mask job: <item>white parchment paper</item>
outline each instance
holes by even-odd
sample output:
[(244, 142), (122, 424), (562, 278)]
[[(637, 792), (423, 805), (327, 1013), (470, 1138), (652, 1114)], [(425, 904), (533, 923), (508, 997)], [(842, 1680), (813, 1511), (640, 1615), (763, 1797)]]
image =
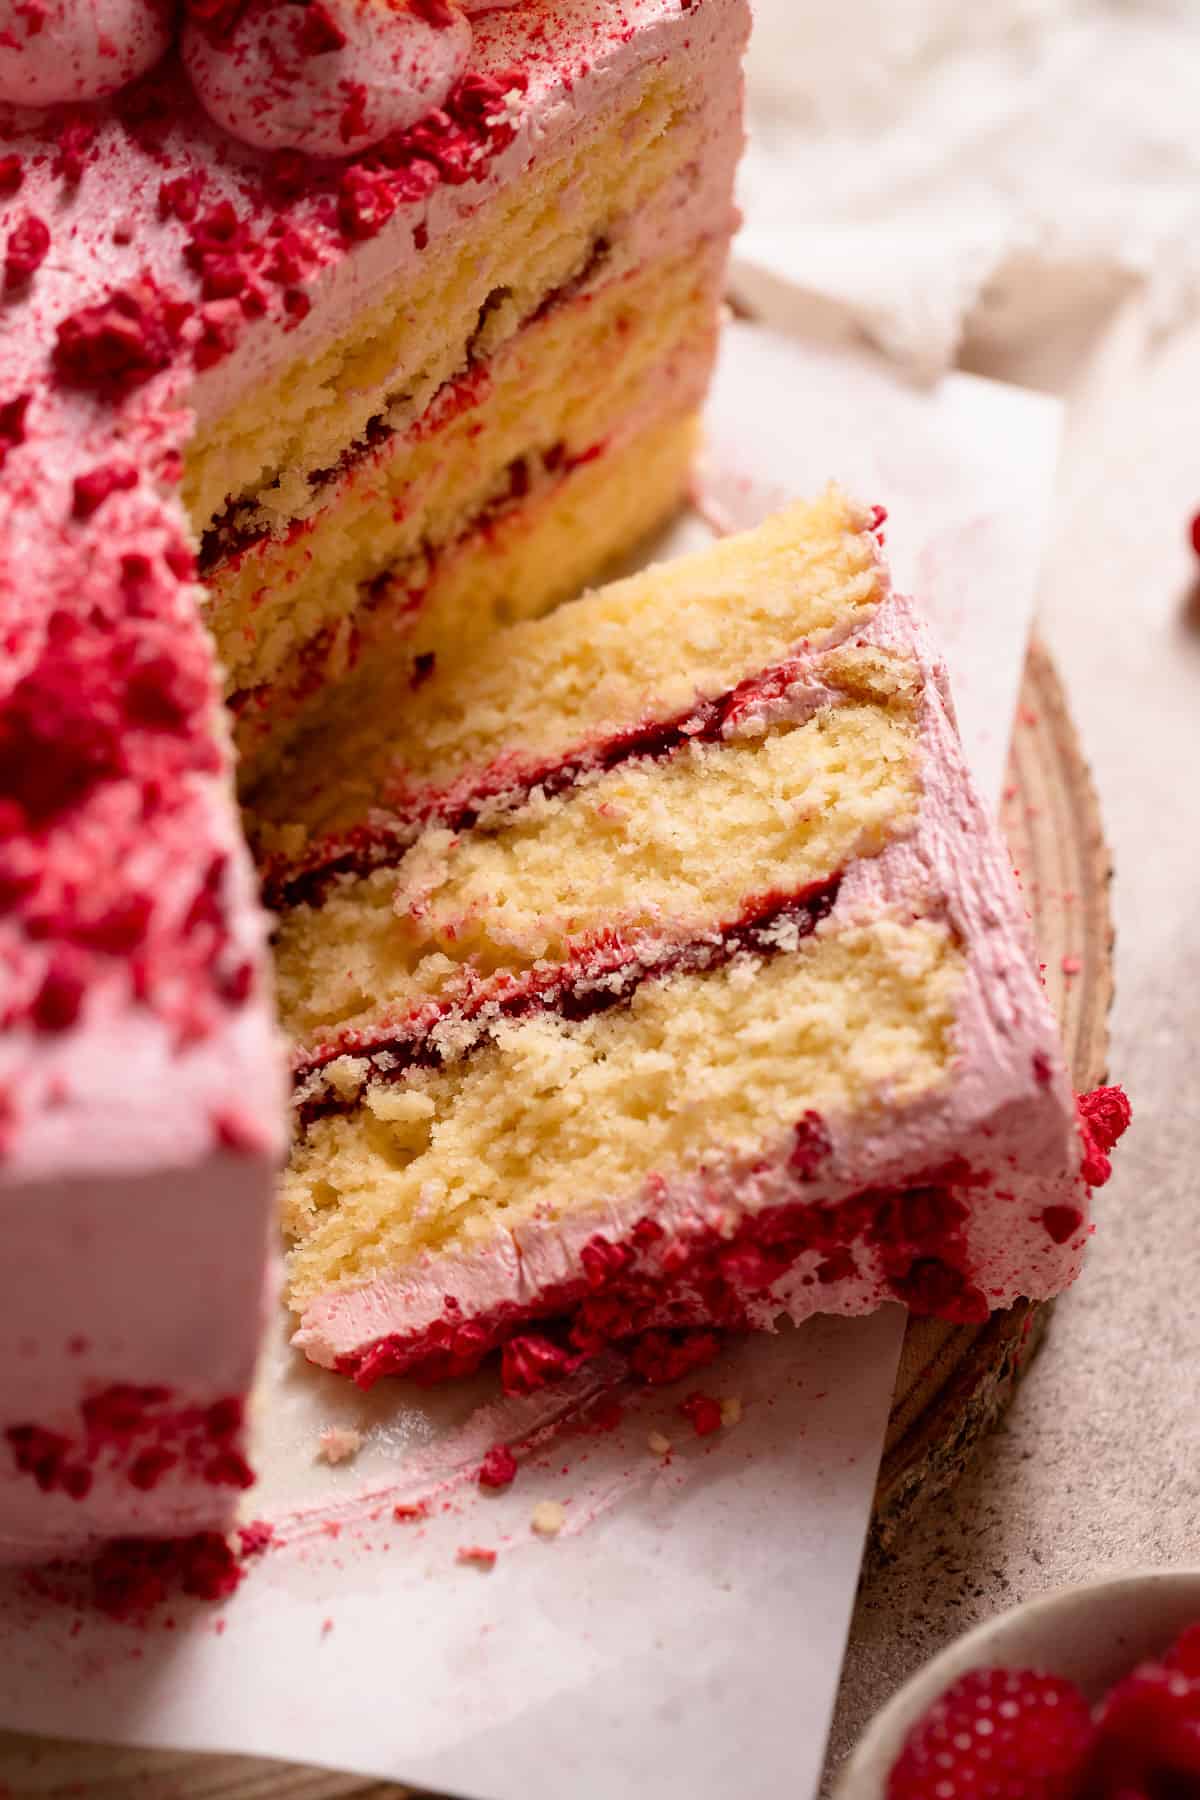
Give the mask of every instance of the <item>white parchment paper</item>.
[[(256, 1461), (262, 1473), (247, 1514), (271, 1521), (277, 1538), (225, 1608), (179, 1605), (138, 1626), (119, 1625), (30, 1594), (16, 1577), (0, 1594), (0, 1726), (44, 1733), (187, 1749), (241, 1751), (333, 1766), (482, 1800), (802, 1800), (817, 1787), (904, 1323), (897, 1307), (861, 1321), (815, 1320), (802, 1330), (735, 1345), (692, 1383), (656, 1394), (624, 1392), (617, 1360), (584, 1372), (566, 1394), (505, 1402), (490, 1374), (434, 1393), (386, 1382), (367, 1397), (292, 1356), (281, 1319), (268, 1351), (258, 1403)], [(887, 508), (897, 581), (927, 601), (949, 650), (968, 747), (987, 790), (997, 793), (1028, 629), (1059, 425), (1055, 403), (958, 376), (918, 394), (873, 360), (799, 346), (756, 325), (731, 326), (711, 407), (709, 456), (698, 508), (675, 542), (704, 539), (707, 520), (740, 525), (833, 476)], [(521, 1445), (521, 1473), (506, 1493), (485, 1495), (473, 1479), (481, 1457), (498, 1440)], [(726, 1425), (701, 1440), (678, 1409), (690, 1386), (726, 1401)], [(334, 1468), (317, 1458), (321, 1431), (333, 1425), (362, 1437), (358, 1455)], [(535, 1507), (559, 1504), (557, 1536), (532, 1530)], [(460, 1556), (479, 1547), (497, 1555), (490, 1570)], [(421, 1501), (424, 1515), (397, 1519), (395, 1509)]]

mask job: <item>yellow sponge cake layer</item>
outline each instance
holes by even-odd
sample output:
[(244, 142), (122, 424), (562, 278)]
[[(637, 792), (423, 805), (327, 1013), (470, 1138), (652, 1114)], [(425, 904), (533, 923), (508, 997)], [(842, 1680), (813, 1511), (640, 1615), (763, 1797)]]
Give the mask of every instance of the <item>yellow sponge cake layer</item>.
[(626, 1008), (572, 1024), (549, 1015), (491, 1027), (486, 1045), (456, 1066), (412, 1072), (402, 1085), (373, 1087), (359, 1112), (316, 1122), (296, 1150), (284, 1186), (284, 1223), (296, 1244), (289, 1261), (292, 1304), (299, 1310), (316, 1295), (384, 1272), (425, 1251), (486, 1244), (536, 1215), (547, 1221), (578, 1212), (600, 1217), (611, 1194), (640, 1189), (652, 1170), (664, 1178), (698, 1173), (713, 1155), (751, 1154), (763, 1141), (787, 1134), (797, 1115), (797, 1099), (830, 1115), (875, 1107), (884, 1084), (898, 1101), (913, 1100), (944, 1079), (951, 1054), (955, 1001), (963, 980), (963, 957), (945, 925), (886, 922), (811, 939), (792, 956), (734, 962), (717, 973), (643, 984)]
[[(353, 289), (331, 291), (324, 327), (300, 320), (293, 353), (264, 380), (218, 385), (190, 440), (182, 484), (208, 593), (206, 613), (225, 672), (245, 792), (269, 772), (289, 741), (319, 719), (322, 699), (368, 663), (403, 682), (446, 642), (461, 648), (506, 618), (533, 616), (592, 581), (680, 502), (686, 473), (680, 461), (668, 476), (661, 441), (699, 410), (711, 373), (733, 207), (732, 176), (741, 139), (739, 84), (716, 75), (701, 40), (671, 18), (631, 41), (623, 70), (598, 105), (576, 103), (570, 83), (531, 134), (516, 178), (476, 190), (468, 170), (428, 225), (416, 215), (411, 236), (388, 229), (392, 260), (371, 243)], [(618, 499), (605, 520), (576, 533), (562, 562), (551, 561), (558, 507), (573, 525), (584, 488), (605, 502), (602, 482), (575, 483), (570, 476), (591, 461), (613, 462)], [(484, 551), (497, 524), (528, 513), (530, 538), (506, 592)], [(520, 113), (524, 73), (502, 68), (488, 106)], [(744, 7), (734, 4), (712, 25), (736, 57), (743, 41)], [(639, 442), (648, 457), (644, 494), (634, 496), (628, 474)]]
[[(531, 165), (525, 176), (482, 204), (448, 243), (431, 245), (375, 305), (359, 310), (350, 329), (201, 428), (188, 446), (183, 497), (197, 532), (203, 534), (232, 502), (253, 501), (258, 516), (280, 529), (311, 505), (306, 473), (332, 466), (378, 415), (400, 431), (418, 419), (435, 395), (473, 360), (485, 361), (555, 294), (591, 271), (617, 277), (638, 265), (655, 221), (667, 227), (687, 191), (708, 124), (685, 60), (640, 72), (613, 103), (578, 132), (567, 151)], [(708, 219), (708, 230), (728, 223)]]
[(462, 659), (448, 644), (445, 657), (399, 711), (392, 705), (343, 719), (315, 753), (279, 775), (255, 800), (255, 821), (266, 855), (296, 866), (324, 854), (323, 840), (355, 827), (374, 809), (395, 807), (402, 815), (425, 789), (450, 789), (467, 771), (511, 760), (523, 768), (559, 761), (579, 746), (627, 731), (632, 722), (685, 715), (813, 639), (848, 633), (871, 617), (886, 591), (868, 516), (832, 489), (816, 502), (799, 504), (747, 538), (731, 541), (591, 594), (568, 611), (516, 627)]
[[(456, 540), (405, 563), (377, 583), (368, 604), (297, 649), (273, 681), (239, 692), (231, 702), (242, 760), (242, 781), (272, 838), (271, 818), (290, 815), (294, 784), (306, 793), (315, 785), (333, 795), (353, 762), (365, 718), (377, 732), (398, 723), (421, 693), (429, 671), (453, 665), (462, 649), (515, 618), (540, 614), (573, 594), (673, 516), (684, 496), (698, 441), (700, 423), (690, 410), (655, 419), (595, 458), (540, 471), (512, 506), (500, 506)], [(288, 843), (305, 836), (303, 827), (284, 832)]]
[(619, 932), (644, 959), (663, 944), (696, 941), (739, 914), (746, 895), (799, 891), (859, 856), (875, 854), (910, 825), (918, 803), (915, 667), (908, 687), (889, 709), (828, 699), (808, 719), (712, 744), (685, 740), (668, 759), (635, 758), (552, 796), (539, 789), (487, 831), (424, 831), (396, 867), (339, 881), (318, 905), (297, 905), (281, 920), (276, 959), (281, 1006), (291, 1032), (300, 1039), (366, 1031), (431, 997), (461, 996), (465, 983), (558, 961), (608, 933)]
[[(227, 692), (234, 696), (272, 685), (317, 637), (364, 615), (396, 610), (410, 632), (436, 603), (426, 590), (424, 563), (499, 514), (553, 486), (562, 472), (627, 444), (641, 426), (695, 407), (703, 396), (714, 349), (714, 283), (724, 255), (685, 256), (554, 308), (491, 359), (448, 389), (414, 428), (359, 447), (342, 474), (335, 473), (313, 496), (320, 508), (281, 535), (261, 535), (205, 569), (209, 621), (226, 673)], [(531, 613), (558, 597), (542, 581), (524, 592), (523, 607)], [(424, 636), (438, 634), (438, 619), (428, 616), (418, 624)], [(493, 624), (483, 604), (474, 626), (477, 635)], [(283, 726), (282, 708), (275, 707), (273, 724)], [(593, 380), (599, 366), (607, 372), (603, 383)]]

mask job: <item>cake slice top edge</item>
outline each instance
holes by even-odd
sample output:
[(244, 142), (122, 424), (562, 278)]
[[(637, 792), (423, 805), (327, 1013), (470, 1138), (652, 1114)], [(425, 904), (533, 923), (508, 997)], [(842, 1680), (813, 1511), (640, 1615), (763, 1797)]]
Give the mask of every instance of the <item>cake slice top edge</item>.
[(686, 738), (714, 726), (713, 702), (744, 711), (766, 674), (790, 683), (798, 664), (869, 624), (891, 586), (875, 530), (879, 515), (832, 485), (816, 499), (798, 502), (754, 530), (593, 591), (542, 619), (509, 626), (460, 664), (433, 671), (398, 707), (388, 693), (358, 721), (343, 719), (298, 747), (288, 766), (251, 798), (250, 821), (272, 902), (320, 893), (325, 873), (388, 856), (407, 842), (414, 825), (437, 816), (447, 821), (614, 756), (631, 754), (666, 731)]

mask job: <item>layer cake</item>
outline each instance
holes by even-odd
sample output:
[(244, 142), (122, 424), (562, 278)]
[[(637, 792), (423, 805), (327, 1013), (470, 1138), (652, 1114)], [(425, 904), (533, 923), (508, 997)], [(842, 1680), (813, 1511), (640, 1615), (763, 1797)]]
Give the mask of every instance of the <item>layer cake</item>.
[(745, 0), (560, 0), (461, 10), (437, 0), (45, 0), (0, 32), (0, 952), (3, 974), (1, 1203), (9, 1277), (0, 1314), (0, 1556), (70, 1549), (103, 1536), (222, 1529), (249, 1480), (244, 1411), (268, 1286), (274, 1174), (285, 1145), (286, 1103), (262, 913), (233, 798), (233, 729), (243, 786), (264, 781), (302, 725), (376, 691), (403, 698), (447, 645), (480, 642), (500, 619), (544, 610), (662, 519), (679, 502), (711, 361), (740, 130), (740, 54), (749, 22)]
[(289, 1295), (304, 1352), (366, 1385), (395, 1372), (431, 1379), (467, 1372), (498, 1348), (508, 1387), (531, 1389), (617, 1342), (649, 1378), (670, 1378), (715, 1350), (715, 1332), (903, 1302), (915, 1313), (972, 1323), (1019, 1298), (1055, 1295), (1076, 1276), (1089, 1232), (1089, 1192), (1126, 1117), (1122, 1098), (1104, 1092), (1077, 1110), (1011, 867), (966, 771), (940, 666), (911, 603), (891, 592), (873, 515), (833, 491), (748, 535), (589, 596), (432, 671), (397, 718), (368, 717), (273, 791), (260, 830), (280, 922), (276, 958), (283, 1019), (295, 1042), (295, 1142), (284, 1189)]

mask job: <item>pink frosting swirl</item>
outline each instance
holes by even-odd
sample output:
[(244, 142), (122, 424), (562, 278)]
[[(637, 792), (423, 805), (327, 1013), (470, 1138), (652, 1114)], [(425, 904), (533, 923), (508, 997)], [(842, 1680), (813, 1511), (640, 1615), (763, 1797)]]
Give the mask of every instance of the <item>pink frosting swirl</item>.
[(36, 107), (98, 99), (113, 93), (149, 69), (166, 50), (173, 34), (174, 0), (36, 0), (36, 4), (15, 5), (12, 0), (0, 0), (0, 101)]
[(212, 118), (244, 142), (266, 149), (291, 148), (322, 156), (346, 156), (414, 124), (443, 103), (467, 65), (472, 42), (471, 27), (461, 7), (446, 0), (312, 0), (305, 6), (290, 0), (245, 0), (231, 20), (215, 26), (193, 16), (184, 28), (182, 54), (197, 95)]

